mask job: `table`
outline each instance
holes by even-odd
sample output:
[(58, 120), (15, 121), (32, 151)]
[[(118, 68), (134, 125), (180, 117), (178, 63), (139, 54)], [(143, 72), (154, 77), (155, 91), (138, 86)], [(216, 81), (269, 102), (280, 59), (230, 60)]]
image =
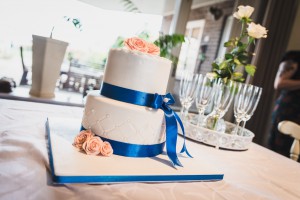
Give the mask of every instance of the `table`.
[(211, 199), (220, 200), (247, 199), (251, 200), (260, 199), (300, 199), (300, 189), (299, 185), (300, 175), (300, 167), (299, 163), (275, 153), (263, 147), (253, 143), (248, 151), (231, 151), (218, 149), (192, 141), (187, 141), (187, 145), (191, 153), (203, 156), (203, 163), (215, 166), (224, 173), (223, 181), (209, 182), (169, 183), (124, 183), (104, 185), (73, 184), (58, 186), (52, 185), (48, 158), (47, 141), (45, 130), (45, 118), (50, 117), (71, 117), (82, 118), (83, 108), (79, 107), (47, 104), (12, 100), (0, 99), (0, 199), (64, 199), (113, 199), (161, 199), (168, 200), (181, 199), (188, 200)]

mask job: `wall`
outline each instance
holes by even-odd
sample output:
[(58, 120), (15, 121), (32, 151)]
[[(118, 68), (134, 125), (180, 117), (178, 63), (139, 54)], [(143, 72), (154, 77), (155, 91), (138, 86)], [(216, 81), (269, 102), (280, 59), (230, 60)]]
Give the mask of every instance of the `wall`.
[[(197, 20), (201, 19), (205, 19), (205, 25), (203, 33), (202, 41), (205, 36), (209, 36), (209, 40), (207, 44), (208, 46), (207, 51), (205, 56), (206, 58), (204, 62), (200, 65), (200, 60), (197, 61), (197, 65), (196, 70), (199, 68), (200, 73), (205, 73), (211, 71), (211, 63), (215, 60), (217, 53), (221, 36), (222, 36), (222, 32), (225, 19), (228, 15), (232, 15), (233, 12), (234, 0), (231, 1), (227, 1), (215, 4), (212, 6), (222, 9), (223, 13), (222, 17), (218, 20), (214, 20), (213, 17), (209, 11), (209, 8), (213, 5), (193, 9), (190, 13), (188, 22), (189, 21)], [(162, 32), (168, 35), (170, 26), (172, 19), (172, 15), (164, 17), (162, 25)]]
[[(205, 19), (205, 24), (203, 33), (202, 38), (202, 44), (205, 36), (209, 35), (209, 40), (207, 44), (208, 46), (205, 56), (206, 58), (204, 62), (200, 66), (200, 60), (198, 59), (196, 63), (196, 71), (203, 74), (212, 70), (211, 63), (215, 60), (217, 53), (219, 45), (220, 39), (222, 36), (223, 25), (225, 20), (228, 15), (232, 15), (235, 1), (233, 0), (229, 0), (227, 1), (215, 4), (212, 6), (216, 7), (221, 8), (223, 12), (223, 14), (221, 18), (217, 20), (214, 20), (212, 15), (209, 13), (209, 9), (212, 5), (195, 8), (191, 10), (188, 21), (192, 21), (196, 20)], [(170, 91), (174, 97), (176, 102), (174, 106), (179, 108), (181, 105), (179, 99), (178, 93), (179, 89), (179, 80), (177, 80), (172, 84), (173, 89)], [(172, 20), (172, 15), (164, 16), (161, 31), (165, 34), (169, 34), (169, 31)], [(197, 112), (197, 111), (194, 103), (189, 111), (192, 112)], [(199, 48), (199, 55), (201, 52)]]
[(300, 31), (300, 3), (298, 3), (298, 7), (296, 16), (294, 21), (292, 30), (289, 41), (288, 45), (287, 50), (300, 50), (300, 39), (299, 35)]

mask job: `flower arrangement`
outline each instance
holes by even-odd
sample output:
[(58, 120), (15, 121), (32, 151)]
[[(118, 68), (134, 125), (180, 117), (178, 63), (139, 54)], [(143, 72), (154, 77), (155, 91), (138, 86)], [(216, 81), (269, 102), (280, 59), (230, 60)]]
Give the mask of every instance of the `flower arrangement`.
[(242, 5), (238, 7), (238, 11), (233, 14), (234, 17), (239, 20), (242, 24), (241, 32), (239, 37), (233, 38), (228, 41), (224, 43), (224, 46), (230, 49), (230, 50), (221, 61), (217, 60), (212, 63), (213, 71), (207, 75), (216, 78), (222, 78), (225, 82), (230, 79), (235, 81), (242, 82), (244, 81), (243, 74), (239, 71), (243, 66), (247, 74), (254, 76), (256, 70), (256, 66), (248, 63), (250, 56), (255, 55), (247, 50), (251, 44), (255, 44), (255, 39), (266, 38), (267, 36), (267, 32), (266, 28), (258, 24), (255, 24), (250, 17), (254, 10), (254, 8), (250, 6), (242, 6)]
[(73, 145), (74, 146), (79, 150), (84, 152), (89, 155), (95, 155), (110, 156), (113, 154), (113, 150), (109, 142), (105, 141), (101, 141), (103, 140), (99, 137), (94, 135), (91, 131), (92, 130), (83, 130), (75, 137)]
[(160, 53), (160, 48), (154, 44), (146, 41), (140, 38), (136, 37), (131, 37), (133, 38), (128, 38), (124, 40), (124, 45), (127, 49), (135, 51), (137, 51), (153, 55), (159, 55)]

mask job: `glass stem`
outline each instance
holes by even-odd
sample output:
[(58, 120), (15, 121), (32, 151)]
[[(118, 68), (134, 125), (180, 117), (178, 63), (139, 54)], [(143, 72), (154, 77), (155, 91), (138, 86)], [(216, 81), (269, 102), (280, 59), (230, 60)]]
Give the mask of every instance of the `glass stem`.
[(238, 135), (238, 131), (240, 124), (241, 120), (236, 120), (236, 125), (233, 132), (234, 135)]
[(180, 112), (180, 116), (183, 117), (184, 110), (184, 106), (182, 106)]
[(186, 121), (186, 120), (188, 113), (189, 107), (183, 106), (181, 112), (181, 119), (182, 121)]
[(246, 123), (246, 121), (243, 121), (243, 124), (241, 133), (242, 137), (244, 135), (244, 131)]
[(205, 110), (201, 107), (200, 109), (199, 107), (198, 120), (197, 125), (198, 127), (203, 125), (204, 111)]

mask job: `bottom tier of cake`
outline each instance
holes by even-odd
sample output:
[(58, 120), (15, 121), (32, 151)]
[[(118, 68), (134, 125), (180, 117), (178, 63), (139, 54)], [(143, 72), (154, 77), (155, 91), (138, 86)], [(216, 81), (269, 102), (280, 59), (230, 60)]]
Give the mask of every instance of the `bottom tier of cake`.
[(91, 129), (93, 133), (105, 138), (126, 143), (148, 145), (161, 143), (165, 141), (165, 126), (164, 113), (163, 111), (141, 106), (126, 103), (107, 98), (99, 94), (99, 91), (92, 91), (87, 95), (83, 118), (82, 121), (82, 126), (86, 129)]

